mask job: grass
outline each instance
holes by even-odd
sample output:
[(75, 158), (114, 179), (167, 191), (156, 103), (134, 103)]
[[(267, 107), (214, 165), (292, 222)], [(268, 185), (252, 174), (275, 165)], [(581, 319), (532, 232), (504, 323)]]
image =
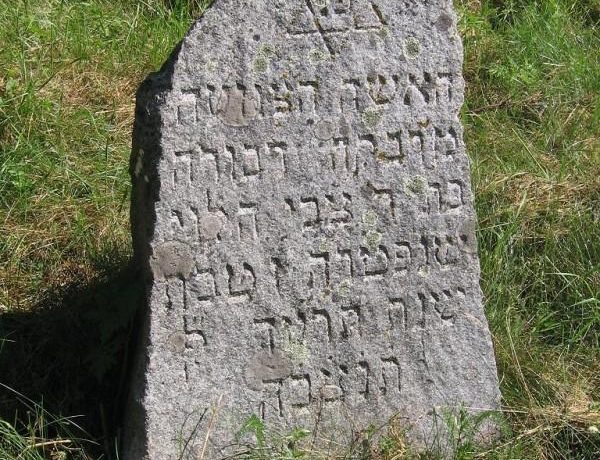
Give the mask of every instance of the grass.
[(14, 396), (19, 399), (28, 410), (26, 418), (10, 423), (0, 418), (0, 458), (8, 460), (16, 459), (23, 460), (65, 459), (67, 458), (84, 460), (86, 456), (83, 446), (90, 442), (77, 438), (75, 434), (83, 431), (72, 418), (58, 418), (47, 412), (42, 405), (31, 400), (18, 393), (13, 392)]
[(502, 393), (514, 434), (507, 447), (514, 447), (521, 458), (594, 458), (600, 454), (600, 439), (587, 431), (600, 421), (600, 176), (600, 37), (598, 27), (599, 3), (550, 0), (543, 2), (510, 1), (502, 2), (471, 2), (463, 7), (462, 31), (466, 49), (467, 102), (463, 116), (471, 157), (480, 226), (479, 236), (484, 289), (502, 383)]
[(0, 138), (2, 142), (0, 162), (0, 219), (4, 236), (0, 242), (0, 304), (12, 308), (27, 308), (39, 300), (42, 292), (72, 282), (84, 283), (94, 278), (113, 252), (128, 252), (129, 242), (127, 223), (129, 192), (127, 166), (134, 93), (142, 78), (160, 65), (172, 47), (185, 32), (189, 22), (189, 15), (183, 6), (170, 10), (158, 2), (97, 1), (86, 2), (0, 0), (0, 40), (3, 44), (0, 54)]
[[(158, 68), (205, 4), (191, 1), (127, 0), (72, 2), (57, 0), (0, 0), (0, 380), (57, 414), (54, 419), (30, 401), (0, 388), (0, 458), (110, 458), (114, 449), (114, 422), (117, 418), (132, 310), (140, 294), (127, 264), (130, 253), (128, 220), (129, 180), (127, 172), (135, 90), (145, 75)], [(480, 223), (479, 240), (487, 312), (494, 337), (508, 431), (497, 446), (479, 448), (467, 436), (457, 435), (456, 458), (589, 459), (600, 457), (600, 393), (600, 4), (598, 0), (458, 0), (466, 58), (467, 101), (463, 111)], [(352, 457), (385, 459), (412, 458), (400, 432)], [(306, 453), (290, 449), (280, 438), (268, 451), (249, 453), (249, 458), (308, 458)], [(441, 420), (463, 434), (473, 421), (458, 413)], [(84, 415), (78, 422), (92, 434), (85, 436), (69, 423), (71, 415)], [(53, 441), (71, 440), (85, 450), (69, 451)], [(97, 445), (73, 441), (82, 436), (96, 440)]]

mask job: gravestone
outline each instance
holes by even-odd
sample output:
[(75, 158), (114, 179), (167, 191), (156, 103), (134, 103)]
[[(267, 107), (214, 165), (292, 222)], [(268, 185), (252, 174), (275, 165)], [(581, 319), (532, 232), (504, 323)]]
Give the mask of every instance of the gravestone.
[(451, 0), (217, 0), (187, 35), (161, 70), (145, 81), (138, 94), (131, 170), (134, 182), (132, 216), (136, 259), (145, 273), (147, 305), (141, 332), (142, 340), (135, 369), (124, 453), (126, 459), (220, 458), (236, 452), (236, 445), (249, 439), (241, 430), (247, 420), (262, 420), (267, 429), (285, 434), (298, 427), (310, 430), (314, 449), (343, 450), (360, 432), (393, 419), (415, 443), (426, 442), (436, 435), (436, 416), (446, 408), (495, 409), (500, 397), (490, 334), (482, 308), (473, 200), (459, 114), (463, 100), (462, 51)]

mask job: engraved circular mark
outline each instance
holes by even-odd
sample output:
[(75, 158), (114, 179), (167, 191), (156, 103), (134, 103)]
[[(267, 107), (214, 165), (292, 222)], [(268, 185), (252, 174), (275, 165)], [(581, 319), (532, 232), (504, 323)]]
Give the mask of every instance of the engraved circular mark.
[(190, 247), (180, 242), (166, 242), (156, 248), (150, 262), (151, 268), (154, 276), (158, 279), (164, 279), (178, 277), (185, 279), (189, 277), (194, 267), (194, 261)]
[(421, 45), (418, 39), (414, 37), (410, 37), (405, 40), (404, 45), (404, 51), (407, 58), (411, 59), (415, 59), (420, 55), (421, 49)]
[(442, 13), (439, 17), (436, 23), (436, 27), (439, 31), (444, 32), (446, 32), (452, 27), (453, 23), (452, 17), (446, 13)]
[(335, 127), (334, 123), (330, 121), (326, 120), (320, 120), (316, 125), (314, 129), (314, 133), (317, 138), (324, 141), (328, 141), (334, 137)]
[(185, 349), (186, 338), (185, 334), (181, 333), (173, 333), (168, 339), (167, 345), (169, 350), (175, 353), (184, 353)]

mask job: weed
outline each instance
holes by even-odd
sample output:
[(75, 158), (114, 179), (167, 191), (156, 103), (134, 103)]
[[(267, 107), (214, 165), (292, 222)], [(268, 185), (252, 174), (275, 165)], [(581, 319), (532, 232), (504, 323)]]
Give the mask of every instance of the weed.
[(85, 445), (91, 442), (78, 436), (88, 436), (75, 422), (73, 418), (55, 417), (45, 410), (42, 405), (30, 400), (23, 395), (11, 389), (0, 383), (0, 387), (13, 393), (27, 409), (27, 419), (11, 423), (0, 418), (0, 458), (8, 460), (16, 459), (23, 460), (43, 460), (48, 458), (59, 459), (87, 460), (88, 458), (85, 452)]

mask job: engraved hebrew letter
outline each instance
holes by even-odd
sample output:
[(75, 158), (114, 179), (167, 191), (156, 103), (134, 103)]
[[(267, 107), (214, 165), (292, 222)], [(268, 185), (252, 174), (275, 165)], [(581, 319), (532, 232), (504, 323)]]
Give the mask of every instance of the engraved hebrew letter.
[(255, 319), (254, 324), (256, 331), (256, 336), (259, 346), (263, 349), (265, 349), (272, 353), (275, 351), (275, 344), (274, 333), (276, 325), (276, 321), (275, 318), (265, 318), (263, 319)]
[(240, 266), (236, 267), (229, 265), (226, 266), (228, 276), (229, 294), (231, 298), (247, 298), (253, 293), (256, 287), (256, 277), (253, 269), (249, 264), (245, 263)]
[(208, 269), (198, 272), (189, 282), (190, 286), (189, 287), (191, 292), (194, 292), (199, 301), (209, 301), (218, 295), (215, 279), (215, 275), (212, 269)]
[(292, 409), (296, 409), (306, 407), (310, 405), (312, 397), (311, 392), (311, 383), (310, 376), (308, 374), (304, 375), (293, 376), (286, 380), (283, 385), (282, 392), (283, 399)]
[(394, 100), (396, 96), (397, 88), (399, 77), (392, 75), (384, 75), (376, 73), (372, 73), (367, 78), (369, 89), (369, 95), (374, 103), (378, 105), (383, 105), (388, 104)]
[(365, 361), (360, 361), (360, 362), (349, 365), (344, 364), (340, 365), (340, 381), (344, 396), (346, 400), (352, 401), (357, 403), (362, 402), (368, 398), (370, 394), (370, 386), (371, 372), (369, 364)]
[(174, 188), (183, 189), (189, 188), (194, 180), (192, 169), (192, 157), (195, 153), (192, 151), (175, 152), (175, 163), (173, 171), (173, 181), (172, 183)]
[(300, 111), (308, 116), (315, 116), (318, 108), (318, 89), (319, 87), (317, 81), (304, 81), (299, 83), (299, 99)]
[(311, 254), (310, 257), (308, 288), (313, 291), (320, 291), (330, 286), (330, 262), (328, 253), (320, 253), (318, 254)]
[(390, 397), (397, 395), (401, 392), (401, 374), (400, 365), (397, 358), (392, 357), (390, 358), (382, 358), (382, 384), (381, 391), (384, 396)]
[(196, 95), (192, 92), (186, 92), (182, 97), (181, 103), (177, 108), (177, 123), (180, 125), (192, 125), (196, 123), (197, 119), (196, 106), (197, 102), (196, 99)]
[(394, 267), (396, 272), (406, 273), (411, 265), (412, 260), (412, 256), (410, 244), (407, 242), (395, 243), (395, 265)]
[(383, 28), (387, 24), (380, 8), (373, 0), (354, 0), (354, 16), (355, 26), (357, 30), (378, 30)]
[(393, 297), (389, 299), (388, 312), (388, 317), (390, 325), (390, 329), (397, 331), (400, 330), (406, 330), (408, 325), (407, 310), (407, 306), (404, 298)]
[(223, 86), (219, 100), (217, 110), (217, 115), (224, 124), (235, 127), (241, 127), (249, 125), (252, 120), (258, 115), (260, 108), (260, 97), (256, 89), (250, 90), (243, 84), (238, 82), (237, 83)]
[(302, 198), (300, 204), (300, 213), (303, 219), (303, 224), (305, 229), (315, 228), (319, 226), (321, 221), (320, 214), (319, 202), (317, 198), (311, 197)]
[(240, 203), (240, 207), (238, 215), (238, 219), (239, 239), (242, 241), (253, 241), (258, 238), (257, 215), (258, 206), (254, 203)]
[(362, 334), (361, 329), (361, 310), (360, 306), (356, 305), (357, 306), (342, 307), (342, 337), (345, 339), (359, 338)]
[(389, 268), (389, 254), (387, 248), (381, 244), (375, 251), (373, 251), (365, 247), (361, 247), (360, 254), (364, 272), (364, 276), (369, 277), (377, 277), (386, 274)]
[(333, 339), (333, 334), (332, 323), (330, 315), (325, 309), (314, 309), (309, 320), (307, 322), (307, 334), (311, 339), (325, 343), (331, 342)]

